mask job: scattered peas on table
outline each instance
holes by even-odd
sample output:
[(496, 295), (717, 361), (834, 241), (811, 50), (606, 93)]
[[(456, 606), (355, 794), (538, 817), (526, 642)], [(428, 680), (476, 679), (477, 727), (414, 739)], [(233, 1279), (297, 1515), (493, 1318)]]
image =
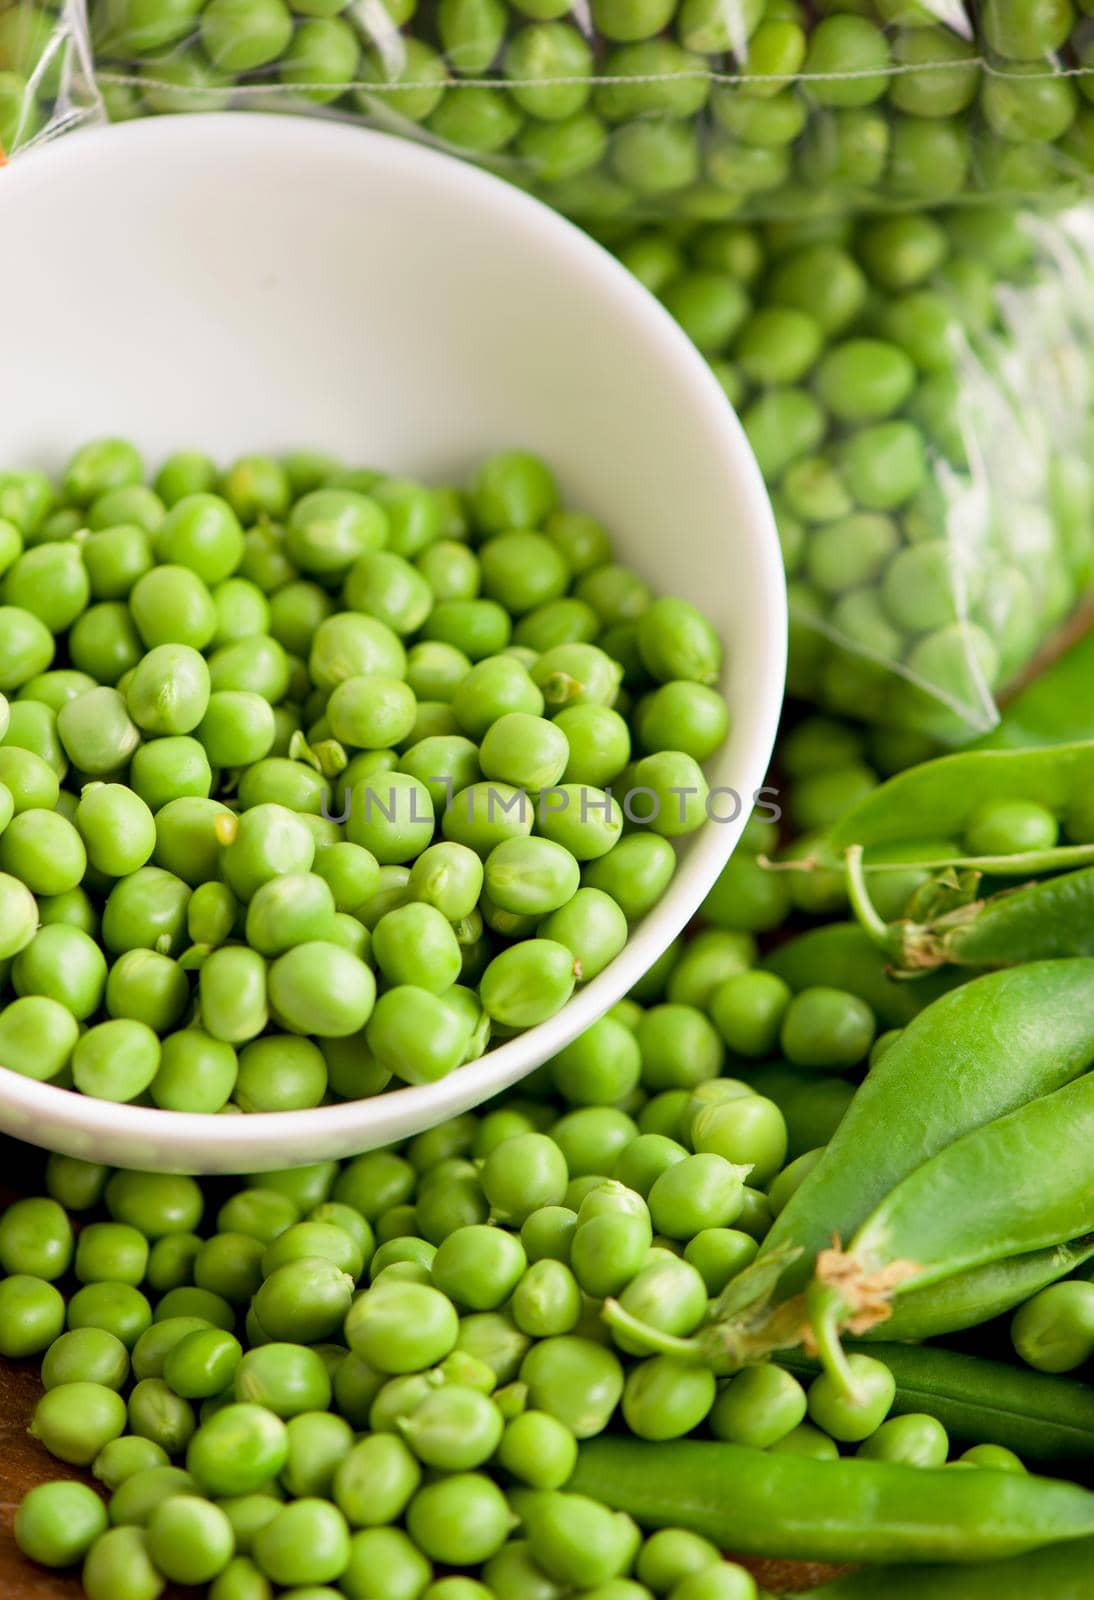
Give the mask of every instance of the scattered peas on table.
[(102, 1099), (194, 1112), (298, 1110), (441, 1078), (501, 1039), (548, 1019), (621, 952), (631, 925), (655, 907), (675, 871), (674, 842), (708, 821), (708, 786), (701, 767), (726, 739), (730, 717), (719, 688), (724, 646), (702, 614), (682, 598), (655, 598), (637, 573), (613, 560), (609, 533), (590, 516), (563, 508), (551, 468), (527, 452), (502, 452), (483, 463), (463, 490), (342, 466), (320, 455), (246, 456), (222, 471), (204, 454), (178, 452), (149, 481), (135, 447), (107, 438), (78, 449), (56, 483), (37, 470), (0, 472), (0, 985), (0, 1062), (10, 1069)]
[[(938, 877), (916, 842), (937, 833), (936, 845), (1058, 849), (1027, 806), (1066, 817), (1087, 751), (1066, 746), (1025, 761), (986, 813), (975, 764), (963, 785), (944, 781), (880, 732), (808, 717), (789, 730), (777, 754), (794, 825), (808, 827), (815, 867), (771, 820), (755, 814), (695, 930), (673, 943), (633, 993), (511, 1092), (386, 1151), (230, 1181), (118, 1170), (51, 1155), (40, 1186), (0, 1216), (0, 1355), (40, 1361), (43, 1387), (30, 1432), (75, 1478), (39, 1484), (15, 1518), (19, 1549), (48, 1568), (80, 1567), (87, 1600), (156, 1600), (168, 1583), (204, 1586), (210, 1600), (514, 1600), (578, 1593), (604, 1600), (754, 1600), (797, 1560), (859, 1565), (831, 1594), (916, 1596), (919, 1570), (946, 1595), (1054, 1595), (1088, 1568), (1094, 1494), (1074, 1481), (1094, 1453), (1094, 1397), (1083, 1373), (1094, 1352), (1089, 1073), (1094, 1057), (1094, 960), (1073, 957), (901, 982), (853, 916), (852, 896), (823, 911), (807, 895), (770, 902), (759, 886), (833, 868), (846, 839), (880, 846), (887, 816), (891, 859), (864, 871), (914, 902)], [(480, 893), (482, 873), (435, 870), (419, 869), (462, 915)], [(223, 880), (208, 878), (202, 916), (224, 926)], [(1003, 1342), (966, 1343), (980, 1325), (1004, 1330)]]

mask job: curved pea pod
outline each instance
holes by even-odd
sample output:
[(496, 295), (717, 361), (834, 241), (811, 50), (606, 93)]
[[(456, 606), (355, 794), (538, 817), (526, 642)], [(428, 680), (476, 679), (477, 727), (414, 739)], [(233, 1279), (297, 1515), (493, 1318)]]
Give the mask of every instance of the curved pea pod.
[(1064, 1242), (1094, 1229), (1094, 1073), (1090, 1073), (957, 1139), (894, 1186), (856, 1232), (847, 1251), (836, 1246), (820, 1252), (805, 1300), (811, 1338), (826, 1368), (848, 1393), (853, 1392), (853, 1377), (838, 1337), (843, 1328), (858, 1333), (888, 1318), (890, 1300), (913, 1284), (921, 1288), (994, 1261)]
[(1004, 710), (1000, 721), (992, 731), (976, 743), (975, 749), (1029, 749), (1094, 739), (1094, 699), (1089, 688), (1094, 680), (1094, 631), (1091, 631), (1013, 698)]
[(915, 976), (947, 964), (966, 967), (997, 968), (1038, 960), (1094, 955), (1094, 866), (1011, 889), (969, 904), (926, 923), (898, 922), (885, 929), (885, 941), (902, 975)]
[[(892, 1414), (927, 1413), (939, 1419), (952, 1439), (965, 1444), (990, 1443), (1009, 1448), (1026, 1460), (1058, 1463), (1089, 1462), (1094, 1456), (1094, 1389), (1075, 1378), (1046, 1374), (937, 1346), (855, 1341), (847, 1347), (883, 1360), (894, 1376), (897, 1387)], [(797, 1351), (779, 1356), (780, 1364), (807, 1381), (818, 1373), (821, 1363)]]
[[(977, 750), (947, 756), (909, 768), (874, 789), (830, 830), (827, 843), (838, 860), (849, 847), (917, 842), (926, 838), (961, 837), (974, 814), (986, 804), (1009, 800), (1036, 801), (1058, 817), (1064, 817), (1074, 802), (1088, 796), (1094, 786), (1094, 740), (1047, 748), (1026, 750)], [(1089, 847), (1076, 846), (1043, 853), (1064, 865), (1090, 858)], [(998, 858), (1013, 864), (1023, 858)]]
[(912, 1286), (894, 1303), (889, 1319), (864, 1337), (883, 1337), (888, 1340), (923, 1340), (977, 1326), (1016, 1307), (1048, 1285), (1061, 1279), (1094, 1259), (1094, 1235), (1085, 1235), (1081, 1239), (997, 1260), (919, 1289)]
[(783, 979), (794, 992), (815, 985), (834, 987), (856, 995), (868, 1004), (886, 1028), (902, 1027), (958, 980), (955, 975), (943, 972), (912, 988), (888, 977), (888, 960), (856, 922), (826, 924), (806, 931), (776, 948), (761, 965)]
[(825, 1461), (722, 1443), (689, 1440), (653, 1444), (604, 1435), (584, 1443), (566, 1491), (589, 1496), (634, 1518), (643, 1528), (683, 1527), (707, 1537), (721, 1549), (736, 1553), (824, 1561), (958, 1561), (991, 1560), (1094, 1534), (1094, 1495), (1074, 1483), (982, 1469), (925, 1468), (856, 1459)]
[[(788, 1293), (808, 1281), (816, 1255), (835, 1236), (850, 1239), (894, 1186), (960, 1137), (1077, 1078), (1094, 1060), (1094, 959), (1033, 963), (980, 977), (945, 995), (912, 1021), (869, 1073), (819, 1161), (776, 1219), (761, 1248), (761, 1256), (792, 1243), (804, 1251), (781, 1285)], [(1085, 1230), (1080, 1226), (1056, 1237), (1076, 1237)]]
[(1094, 1540), (1085, 1539), (1072, 1541), (997, 1562), (970, 1564), (932, 1565), (920, 1568), (884, 1566), (846, 1575), (801, 1595), (798, 1600), (1090, 1600), (1094, 1592)]

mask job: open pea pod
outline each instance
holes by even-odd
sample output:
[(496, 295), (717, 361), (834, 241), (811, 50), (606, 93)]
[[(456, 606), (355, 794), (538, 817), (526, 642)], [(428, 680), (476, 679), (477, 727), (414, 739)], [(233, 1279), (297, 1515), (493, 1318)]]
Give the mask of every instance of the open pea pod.
[(923, 1288), (990, 1263), (1071, 1240), (1094, 1230), (1094, 1073), (1089, 1073), (962, 1136), (893, 1186), (854, 1235), (847, 1250), (835, 1246), (820, 1253), (805, 1300), (810, 1333), (823, 1363), (849, 1393), (855, 1382), (839, 1337), (844, 1328), (859, 1333), (886, 1320), (892, 1300), (911, 1287)]
[[(1072, 1154), (1070, 1172), (1054, 1146), (1075, 1132), (1035, 1113), (1028, 1123), (1041, 1142), (1024, 1157), (1023, 1134), (996, 1134), (1001, 1122), (1075, 1083), (1085, 1124), (1094, 1081), (1081, 1078), (1094, 1060), (1094, 959), (1034, 963), (978, 978), (942, 997), (913, 1020), (870, 1071), (816, 1165), (777, 1217), (752, 1265), (733, 1281), (734, 1305), (716, 1306), (712, 1320), (689, 1339), (668, 1338), (637, 1323), (613, 1301), (605, 1302), (604, 1317), (647, 1349), (731, 1372), (770, 1351), (796, 1346), (805, 1335), (811, 1309), (827, 1338), (833, 1366), (838, 1359), (836, 1331), (852, 1316), (860, 1332), (882, 1318), (897, 1286), (912, 1284), (907, 1261), (935, 1264), (914, 1288), (1000, 1259), (1075, 1239), (1094, 1228), (1084, 1209), (1094, 1205), (1093, 1128)], [(870, 1302), (850, 1307), (835, 1293), (827, 1305), (805, 1306), (801, 1293), (814, 1278), (819, 1258), (834, 1242), (863, 1238), (870, 1244)], [(901, 1209), (903, 1186), (953, 1149), (952, 1164), (938, 1165), (925, 1185), (923, 1226), (940, 1232), (915, 1232), (915, 1207)], [(981, 1189), (994, 1183), (1008, 1200), (1032, 1206), (1033, 1218), (1015, 1214), (1010, 1232), (1002, 1215), (979, 1205)], [(1058, 1166), (1063, 1191), (1050, 1207), (1039, 1186), (1040, 1169), (1025, 1166), (1033, 1161)], [(846, 1270), (858, 1289), (864, 1274), (858, 1256)], [(955, 1147), (983, 1133), (970, 1156)], [(891, 1206), (891, 1235), (876, 1220)]]
[[(849, 847), (918, 842), (926, 838), (961, 837), (975, 814), (986, 805), (1008, 800), (1032, 801), (1043, 806), (1063, 822), (1079, 802), (1087, 802), (1094, 787), (1094, 740), (1039, 749), (969, 751), (947, 756), (905, 770), (873, 790), (835, 825), (828, 836), (829, 849), (839, 859)], [(1061, 867), (1069, 862), (1066, 849), (1059, 852)]]
[(761, 1253), (792, 1243), (804, 1252), (782, 1282), (787, 1291), (805, 1285), (818, 1252), (836, 1236), (848, 1240), (894, 1186), (957, 1138), (1078, 1077), (1094, 1062), (1094, 958), (1030, 964), (983, 976), (946, 994), (911, 1021), (866, 1078), (820, 1160), (783, 1209), (765, 1239)]

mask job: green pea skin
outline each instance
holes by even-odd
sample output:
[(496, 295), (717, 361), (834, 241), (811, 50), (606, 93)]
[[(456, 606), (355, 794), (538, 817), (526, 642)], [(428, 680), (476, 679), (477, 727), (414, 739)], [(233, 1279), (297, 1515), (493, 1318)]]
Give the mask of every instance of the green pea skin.
[(0, 1354), (16, 1360), (39, 1354), (48, 1348), (61, 1333), (64, 1326), (65, 1312), (63, 1299), (53, 1285), (32, 1274), (13, 1273), (0, 1282)]
[(106, 1510), (98, 1496), (84, 1484), (56, 1482), (36, 1485), (23, 1499), (16, 1514), (14, 1529), (16, 1543), (24, 1555), (41, 1565), (51, 1568), (64, 1568), (80, 1562), (108, 1526)]
[(1038, 1293), (1015, 1313), (1011, 1323), (1011, 1339), (1017, 1353), (1026, 1364), (1041, 1372), (1055, 1373), (1073, 1371), (1089, 1359), (1094, 1346), (1094, 1283), (1080, 1279), (1051, 1285)]
[(560, 1584), (567, 1586), (578, 1584), (589, 1587), (608, 1582), (623, 1572), (633, 1555), (641, 1537), (631, 1519), (580, 1495), (551, 1492), (530, 1497), (524, 1519), (529, 1551), (534, 1563)]
[(104, 1445), (124, 1432), (126, 1420), (126, 1402), (112, 1389), (94, 1382), (77, 1381), (63, 1384), (47, 1392), (38, 1403), (28, 1431), (59, 1459), (77, 1465), (89, 1465)]
[(904, 1462), (914, 1466), (939, 1466), (945, 1463), (949, 1450), (949, 1441), (944, 1426), (934, 1418), (926, 1414), (909, 1413), (886, 1421), (858, 1447), (857, 1455), (866, 1459)]
[(895, 1381), (889, 1369), (872, 1357), (853, 1355), (848, 1358), (855, 1385), (855, 1395), (849, 1399), (838, 1393), (830, 1379), (823, 1375), (814, 1380), (808, 1391), (808, 1413), (811, 1420), (833, 1438), (843, 1442), (856, 1442), (865, 1439), (879, 1427), (891, 1407), (895, 1393)]
[(81, 1572), (81, 1581), (88, 1600), (157, 1600), (165, 1586), (165, 1581), (152, 1562), (147, 1549), (146, 1535), (143, 1529), (130, 1527), (115, 1527), (103, 1534), (89, 1550)]
[(657, 1356), (641, 1362), (629, 1370), (621, 1403), (623, 1415), (629, 1429), (640, 1438), (660, 1440), (679, 1437), (689, 1432), (705, 1418), (714, 1402), (716, 1385), (713, 1374), (663, 1356)]
[(623, 1370), (613, 1351), (582, 1337), (564, 1335), (539, 1341), (527, 1354), (520, 1367), (520, 1380), (528, 1385), (529, 1403), (533, 1409), (546, 1412), (568, 1427), (578, 1440), (594, 1436), (605, 1428), (623, 1392)]

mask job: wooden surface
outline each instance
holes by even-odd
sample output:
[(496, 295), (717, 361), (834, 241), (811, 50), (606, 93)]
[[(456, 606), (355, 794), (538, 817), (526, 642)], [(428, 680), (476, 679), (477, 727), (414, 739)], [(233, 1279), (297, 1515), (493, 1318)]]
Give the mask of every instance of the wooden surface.
[(25, 1432), (41, 1389), (35, 1363), (0, 1364), (0, 1595), (3, 1600), (78, 1600), (83, 1592), (77, 1577), (48, 1572), (25, 1560), (14, 1544), (12, 1525), (17, 1504), (28, 1489), (40, 1482), (61, 1476), (78, 1476), (73, 1470), (56, 1461)]

